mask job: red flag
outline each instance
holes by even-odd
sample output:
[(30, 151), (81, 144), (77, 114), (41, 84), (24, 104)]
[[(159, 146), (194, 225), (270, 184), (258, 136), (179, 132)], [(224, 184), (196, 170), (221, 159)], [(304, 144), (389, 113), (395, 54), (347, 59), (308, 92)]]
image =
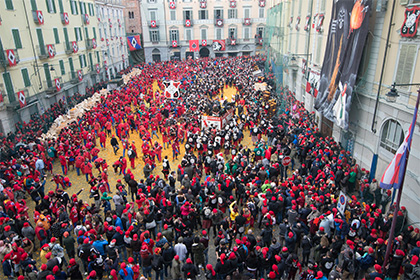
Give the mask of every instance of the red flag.
[(18, 99), (20, 104), (20, 106), (22, 109), (25, 105), (26, 107), (26, 99), (24, 91), (21, 91), (17, 92)]
[(189, 40), (189, 48), (191, 52), (195, 51), (199, 51), (199, 40)]

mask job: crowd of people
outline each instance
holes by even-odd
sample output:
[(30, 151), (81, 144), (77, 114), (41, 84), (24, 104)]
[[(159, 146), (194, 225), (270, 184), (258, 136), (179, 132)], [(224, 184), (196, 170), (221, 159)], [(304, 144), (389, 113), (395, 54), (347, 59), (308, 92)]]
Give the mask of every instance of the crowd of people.
[[(314, 114), (306, 111), (289, 90), (280, 88), (282, 100), (291, 106), (268, 119), (267, 102), (262, 92), (253, 89), (257, 78), (252, 75), (255, 67), (264, 63), (264, 56), (169, 61), (137, 66), (143, 71), (126, 84), (111, 92), (82, 117), (62, 130), (56, 139), (38, 140), (36, 131), (28, 132), (28, 125), (21, 128), (8, 143), (24, 142), (0, 164), (1, 189), (0, 224), (0, 255), (4, 275), (10, 279), (143, 279), (293, 279), (396, 279), (403, 275), (405, 279), (420, 279), (420, 230), (406, 224), (406, 210), (403, 206), (394, 218), (390, 192), (379, 188), (378, 184), (332, 137), (323, 137), (315, 124)], [(201, 115), (221, 116), (233, 109), (234, 113), (221, 130), (201, 124)], [(166, 99), (163, 93), (165, 80), (181, 81), (180, 99)], [(384, 265), (386, 243), (392, 219), (398, 219), (390, 262)], [(107, 145), (112, 147), (119, 160), (109, 163), (99, 154)], [(338, 211), (337, 199), (341, 190), (350, 197), (344, 211)], [(72, 184), (67, 172), (74, 172), (86, 179), (85, 185)], [(236, 94), (231, 102), (224, 98), (225, 89), (234, 87)], [(139, 150), (129, 137), (137, 133), (142, 140)], [(109, 170), (120, 176), (116, 185), (110, 185)], [(55, 190), (44, 191), (48, 176), (55, 183)], [(80, 199), (80, 191), (89, 189), (89, 200)], [(265, 82), (272, 84), (272, 74), (265, 73)], [(161, 153), (167, 149), (172, 151), (172, 160)], [(54, 160), (61, 166), (61, 170), (53, 171)], [(283, 165), (285, 156), (291, 158), (290, 165)], [(27, 199), (33, 200), (34, 209), (28, 207)], [(155, 82), (161, 91), (153, 88)]]

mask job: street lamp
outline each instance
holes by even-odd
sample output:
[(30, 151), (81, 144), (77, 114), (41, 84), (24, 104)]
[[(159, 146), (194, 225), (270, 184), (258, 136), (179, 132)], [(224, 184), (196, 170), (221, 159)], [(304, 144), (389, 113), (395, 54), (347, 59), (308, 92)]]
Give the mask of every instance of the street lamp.
[(396, 102), (396, 100), (399, 96), (398, 92), (397, 91), (396, 86), (420, 86), (420, 83), (404, 84), (397, 84), (394, 82), (389, 92), (385, 95), (386, 101), (392, 103)]

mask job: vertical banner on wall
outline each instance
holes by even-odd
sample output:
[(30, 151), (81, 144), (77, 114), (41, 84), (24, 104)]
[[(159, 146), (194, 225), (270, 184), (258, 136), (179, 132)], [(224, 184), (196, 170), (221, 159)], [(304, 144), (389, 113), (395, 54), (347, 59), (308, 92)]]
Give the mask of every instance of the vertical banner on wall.
[(339, 126), (346, 130), (348, 129), (349, 113), (352, 97), (353, 88), (355, 84), (358, 71), (359, 65), (368, 33), (369, 13), (371, 6), (371, 0), (336, 0), (333, 5), (331, 22), (330, 22), (328, 39), (323, 62), (317, 98), (315, 101), (315, 108), (328, 119), (335, 122)]

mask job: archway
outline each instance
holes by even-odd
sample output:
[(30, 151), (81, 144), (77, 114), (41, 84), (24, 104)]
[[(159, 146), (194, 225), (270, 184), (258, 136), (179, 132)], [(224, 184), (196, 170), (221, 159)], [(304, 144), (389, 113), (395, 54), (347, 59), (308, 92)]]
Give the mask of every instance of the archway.
[(210, 53), (209, 49), (206, 47), (202, 47), (199, 52), (200, 57), (209, 57)]
[(161, 61), (161, 57), (160, 50), (156, 48), (154, 50), (153, 48), (152, 55), (152, 60), (155, 62), (159, 62)]

